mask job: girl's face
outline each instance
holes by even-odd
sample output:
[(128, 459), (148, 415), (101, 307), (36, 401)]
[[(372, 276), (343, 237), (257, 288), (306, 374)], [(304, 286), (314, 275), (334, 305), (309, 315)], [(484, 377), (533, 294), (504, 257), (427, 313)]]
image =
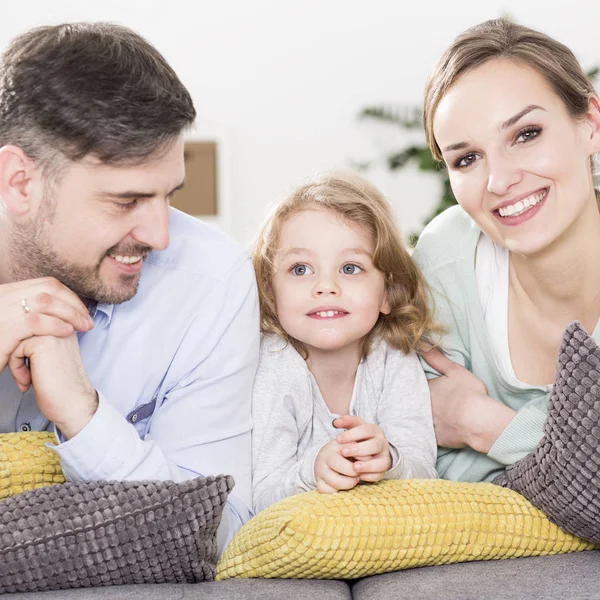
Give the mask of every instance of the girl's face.
[(600, 113), (594, 99), (585, 118), (576, 121), (569, 115), (563, 102), (543, 76), (533, 69), (506, 59), (492, 59), (461, 77), (449, 90), (438, 105), (433, 122), (434, 134), (447, 166), (453, 191), (458, 202), (484, 232), (497, 243), (517, 253), (530, 255), (548, 248), (568, 234), (577, 231), (576, 225), (597, 209), (589, 163), (590, 156), (600, 150)]
[(370, 233), (359, 224), (345, 221), (333, 211), (316, 208), (295, 213), (286, 220), (280, 232), (278, 248), (275, 257), (275, 270), (273, 285), (278, 318), (283, 329), (292, 337), (304, 344), (310, 354), (313, 349), (328, 351), (338, 350), (354, 346), (358, 349), (362, 341), (375, 325), (381, 312), (388, 313), (384, 277), (373, 265), (374, 244)]

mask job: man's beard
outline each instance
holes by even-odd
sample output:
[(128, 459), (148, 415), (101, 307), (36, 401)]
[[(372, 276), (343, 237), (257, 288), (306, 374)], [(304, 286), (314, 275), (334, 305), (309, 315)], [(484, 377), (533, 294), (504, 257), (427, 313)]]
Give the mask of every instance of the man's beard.
[(120, 275), (120, 283), (111, 285), (103, 281), (100, 272), (102, 262), (107, 255), (115, 255), (146, 256), (152, 248), (145, 246), (125, 246), (117, 251), (120, 245), (112, 246), (95, 266), (83, 266), (62, 258), (51, 246), (44, 225), (49, 222), (41, 216), (27, 226), (12, 229), (8, 249), (13, 282), (44, 277), (54, 277), (79, 296), (101, 303), (118, 304), (131, 300), (138, 290), (140, 274)]

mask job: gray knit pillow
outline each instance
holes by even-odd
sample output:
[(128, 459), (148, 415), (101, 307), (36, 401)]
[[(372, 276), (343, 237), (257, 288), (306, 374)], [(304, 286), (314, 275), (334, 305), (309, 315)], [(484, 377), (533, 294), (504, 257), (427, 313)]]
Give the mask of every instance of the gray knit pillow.
[(534, 451), (518, 462), (506, 468), (505, 472), (495, 479), (494, 483), (513, 489), (524, 496), (564, 530), (590, 541), (600, 543), (600, 349), (596, 343), (585, 331), (578, 322), (574, 322), (566, 330), (560, 350), (555, 385), (548, 402), (548, 416), (545, 424), (543, 437)]
[(24, 492), (0, 502), (0, 593), (55, 590), (59, 589), (139, 583), (194, 582), (213, 579), (217, 560), (216, 532), (227, 497), (233, 486), (233, 477), (220, 475), (215, 477), (201, 477), (180, 483), (168, 482), (98, 482), (82, 484), (67, 483)]

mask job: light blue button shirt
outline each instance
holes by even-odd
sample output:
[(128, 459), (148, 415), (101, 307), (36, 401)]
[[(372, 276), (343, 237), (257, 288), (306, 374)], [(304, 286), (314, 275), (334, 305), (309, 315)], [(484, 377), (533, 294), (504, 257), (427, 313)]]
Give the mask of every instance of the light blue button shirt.
[[(77, 482), (96, 480), (183, 480), (200, 475), (232, 474), (236, 483), (225, 510), (218, 535), (219, 547), (221, 551), (238, 528), (251, 516), (251, 389), (258, 359), (259, 339), (259, 319), (255, 275), (247, 252), (222, 233), (193, 218), (171, 208), (170, 244), (167, 250), (150, 254), (143, 267), (139, 289), (133, 299), (120, 305), (98, 305), (94, 317), (95, 329), (79, 335), (80, 349), (88, 377), (100, 396), (98, 412), (77, 436), (54, 447), (60, 456), (66, 479)], [(0, 379), (0, 397), (6, 409), (16, 408), (15, 431), (47, 429), (50, 425), (38, 411), (33, 393), (20, 394), (6, 368)]]

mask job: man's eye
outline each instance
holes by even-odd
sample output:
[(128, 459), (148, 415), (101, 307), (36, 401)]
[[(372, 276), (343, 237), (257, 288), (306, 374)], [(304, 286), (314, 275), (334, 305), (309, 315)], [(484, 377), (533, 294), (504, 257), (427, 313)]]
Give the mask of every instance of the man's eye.
[(301, 264), (296, 264), (291, 268), (291, 272), (295, 275), (300, 276), (311, 274), (312, 274), (313, 271), (307, 265)]
[(119, 202), (115, 202), (115, 203), (120, 210), (128, 210), (133, 208), (137, 203), (137, 199), (135, 199), (130, 202), (124, 202), (126, 203)]
[(352, 275), (357, 274), (363, 271), (363, 269), (357, 265), (355, 264), (347, 264), (342, 267), (341, 272), (344, 274)]

